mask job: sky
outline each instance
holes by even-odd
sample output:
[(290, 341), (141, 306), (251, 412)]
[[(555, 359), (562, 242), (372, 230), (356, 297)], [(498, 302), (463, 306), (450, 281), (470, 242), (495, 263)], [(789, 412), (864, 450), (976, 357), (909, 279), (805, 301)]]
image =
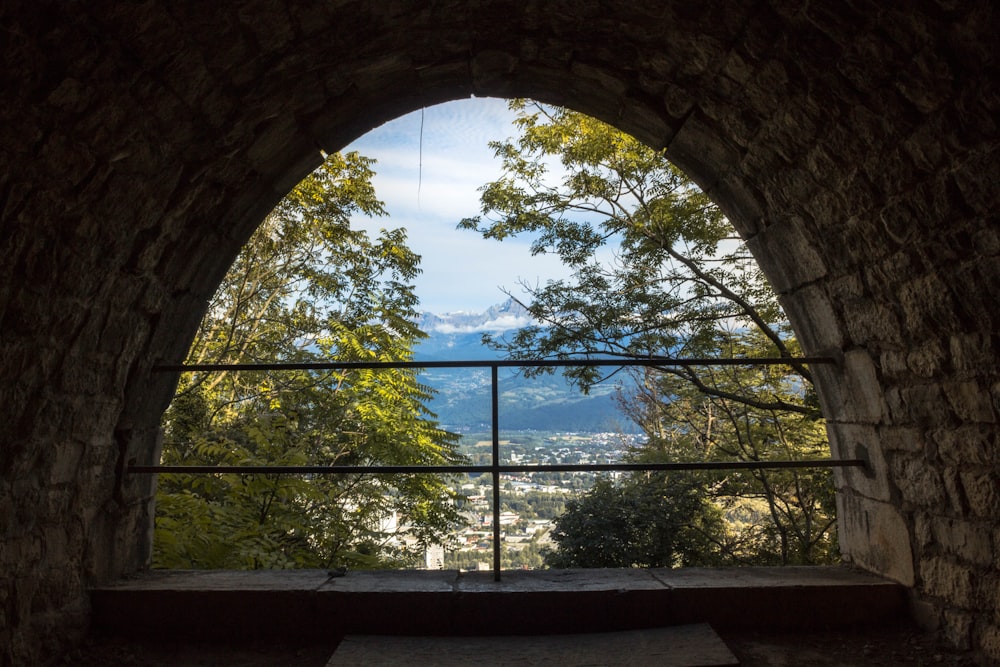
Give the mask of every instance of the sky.
[(415, 283), (420, 310), (433, 313), (480, 312), (507, 299), (501, 287), (523, 296), (520, 281), (543, 284), (548, 280), (568, 275), (555, 256), (531, 256), (528, 240), (508, 239), (502, 243), (483, 239), (473, 232), (455, 229), (461, 219), (480, 214), (478, 187), (500, 176), (500, 163), (489, 148), (487, 142), (515, 136), (512, 113), (504, 100), (492, 98), (472, 98), (424, 108), (421, 142), (421, 111), (416, 111), (373, 130), (346, 147), (376, 160), (374, 186), (390, 217), (371, 220), (358, 216), (351, 223), (367, 229), (406, 227), (411, 248), (422, 257), (422, 274)]

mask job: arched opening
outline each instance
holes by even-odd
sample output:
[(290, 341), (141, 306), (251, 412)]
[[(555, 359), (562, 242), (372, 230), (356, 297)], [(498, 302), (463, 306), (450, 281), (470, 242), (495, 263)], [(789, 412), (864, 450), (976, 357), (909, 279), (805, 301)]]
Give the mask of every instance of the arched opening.
[[(696, 143), (709, 142), (710, 136), (692, 132), (691, 127), (698, 125), (688, 117), (684, 123), (679, 137), (673, 137), (671, 142), (674, 146), (671, 156), (680, 161), (686, 159), (693, 165), (692, 169), (705, 169), (704, 165), (699, 164), (698, 160), (703, 160), (715, 153), (714, 158), (720, 160), (725, 157), (723, 149), (703, 151), (702, 146), (686, 146), (684, 142)], [(629, 125), (629, 113), (637, 113), (641, 114), (632, 120), (632, 125), (639, 128), (647, 138), (651, 135), (655, 136), (660, 133), (669, 133), (674, 131), (660, 123), (642, 124), (637, 121), (642, 116), (640, 111), (629, 111), (627, 107), (618, 110), (616, 122), (620, 127)], [(601, 100), (611, 88), (604, 88), (596, 101), (589, 96), (580, 96), (590, 106), (600, 109)], [(703, 177), (704, 180), (715, 184), (717, 192), (726, 193), (726, 186), (720, 184), (722, 180), (720, 176)], [(769, 259), (773, 262), (791, 262), (790, 257), (782, 253), (778, 253)], [(736, 198), (730, 195), (725, 203), (732, 207), (740, 205)], [(788, 276), (779, 276), (782, 285), (787, 291), (790, 287)], [(578, 76), (570, 74), (569, 79), (576, 86), (581, 84)], [(830, 346), (819, 347), (813, 342), (813, 347), (824, 352), (830, 350)], [(718, 164), (714, 168), (728, 170), (732, 165)], [(823, 329), (823, 335), (829, 335), (830, 331)], [(794, 271), (800, 271), (802, 267), (796, 266)], [(805, 316), (811, 316), (811, 312), (806, 311)], [(661, 137), (657, 143), (665, 143)], [(852, 451), (847, 457), (854, 456)], [(725, 144), (716, 141), (720, 146)], [(807, 332), (812, 331), (807, 326)], [(904, 571), (907, 566), (903, 565)], [(675, 158), (674, 154), (680, 156)], [(338, 126), (338, 130), (343, 129)]]
[(240, 13), (226, 8), (103, 6), (46, 17), (28, 7), (11, 9), (10, 94), (4, 167), (4, 388), (12, 438), (2, 460), (6, 538), (3, 636), (18, 656), (32, 654), (51, 619), (74, 618), (87, 585), (133, 570), (141, 561), (144, 489), (121, 476), (126, 464), (154, 459), (157, 418), (171, 395), (172, 382), (150, 375), (151, 366), (181, 356), (214, 287), (258, 220), (317, 161), (317, 148), (334, 151), (381, 121), (424, 105), (474, 94), (530, 97), (591, 113), (668, 152), (719, 203), (749, 242), (778, 291), (807, 351), (843, 357), (817, 379), (835, 448), (847, 455), (866, 450), (875, 476), (848, 473), (840, 482), (841, 533), (854, 562), (912, 586), (923, 617), (956, 644), (998, 657), (994, 572), (996, 488), (996, 352), (995, 107), (995, 8), (985, 0), (948, 8), (923, 4), (868, 12), (829, 3), (732, 7), (731, 3), (550, 6), (500, 2), (466, 7), (326, 7), (311, 14), (275, 1)]
[[(499, 351), (533, 369), (532, 361), (604, 362), (604, 366), (570, 365), (566, 376), (578, 390), (504, 370), (495, 418), (490, 416), (489, 372), (422, 374), (408, 396), (345, 370), (298, 377), (303, 368), (236, 376), (232, 368), (200, 369), (185, 378), (165, 420), (163, 462), (177, 467), (160, 485), (157, 567), (232, 568), (426, 566), (415, 550), (438, 553), (438, 569), (500, 567), (504, 568), (823, 564), (837, 562), (832, 488), (829, 455), (809, 372), (777, 301), (727, 222), (700, 192), (659, 154), (590, 117), (528, 102), (509, 112), (518, 121), (480, 139), (497, 181), (456, 183), (456, 175), (476, 171), (453, 141), (451, 169), (444, 180), (434, 174), (434, 119), (428, 126), (425, 176), (422, 109), (419, 146), (407, 159), (421, 171), (405, 185), (411, 199), (423, 187), (431, 209), (442, 200), (467, 200), (443, 215), (421, 209), (424, 227), (407, 221), (399, 194), (387, 201), (388, 215), (356, 228), (364, 213), (379, 214), (380, 183), (400, 189), (376, 157), (371, 175), (364, 156), (334, 156), (284, 198), (243, 250), (209, 308), (187, 362), (197, 365), (420, 361), (484, 363)], [(387, 475), (371, 485), (340, 471), (317, 477), (319, 466), (457, 464), (459, 452), (471, 463), (521, 467), (494, 478), (443, 481), (427, 474), (416, 484)], [(464, 242), (457, 256), (447, 230), (463, 219), (464, 230), (496, 239), (526, 234), (533, 238), (522, 262)], [(471, 289), (483, 279), (493, 294), (471, 291), (481, 308), (502, 295), (509, 324), (475, 318), (476, 302), (454, 301), (453, 285)], [(419, 319), (426, 342), (408, 329), (425, 297), (448, 300), (467, 315), (454, 322), (425, 312)], [(531, 254), (558, 255), (562, 280), (538, 279), (506, 294), (539, 264)], [(421, 271), (452, 271), (436, 291), (422, 290), (412, 247), (419, 249)], [(179, 470), (223, 464), (232, 477), (176, 479)], [(407, 401), (434, 413), (426, 427), (391, 408)], [(284, 478), (278, 466), (310, 466), (311, 481)], [(487, 108), (485, 101), (450, 104), (451, 111)], [(659, 364), (616, 366), (613, 360), (639, 361), (659, 357)], [(596, 475), (622, 478), (591, 488)], [(421, 447), (448, 452), (443, 458), (426, 457)], [(626, 470), (644, 463), (655, 465), (638, 476)], [(454, 501), (466, 508), (462, 517), (447, 512)], [(479, 343), (483, 331), (489, 331), (494, 349)], [(389, 424), (369, 416), (390, 412)], [(433, 493), (448, 501), (438, 508)]]

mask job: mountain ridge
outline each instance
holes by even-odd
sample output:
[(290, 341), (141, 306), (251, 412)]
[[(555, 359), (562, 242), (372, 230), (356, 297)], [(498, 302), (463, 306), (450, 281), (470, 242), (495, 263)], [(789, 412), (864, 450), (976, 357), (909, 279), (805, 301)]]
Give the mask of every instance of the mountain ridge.
[(527, 310), (513, 298), (509, 298), (505, 302), (493, 305), (484, 312), (474, 313), (461, 311), (439, 314), (421, 312), (416, 322), (421, 330), (429, 334), (497, 333), (526, 326), (534, 322)]
[[(600, 432), (621, 430), (628, 420), (619, 411), (615, 401), (616, 385), (597, 386), (585, 395), (558, 372), (527, 378), (516, 368), (501, 368), (498, 375), (500, 427), (505, 430)], [(503, 333), (532, 323), (527, 311), (512, 298), (481, 313), (422, 313), (417, 325), (428, 335), (414, 348), (414, 359), (418, 361), (462, 361), (503, 359), (503, 353), (483, 345), (483, 333)], [(489, 426), (491, 411), (490, 371), (482, 368), (460, 369), (426, 369), (420, 375), (420, 381), (433, 389), (436, 394), (427, 405), (444, 428), (457, 431), (474, 431)]]

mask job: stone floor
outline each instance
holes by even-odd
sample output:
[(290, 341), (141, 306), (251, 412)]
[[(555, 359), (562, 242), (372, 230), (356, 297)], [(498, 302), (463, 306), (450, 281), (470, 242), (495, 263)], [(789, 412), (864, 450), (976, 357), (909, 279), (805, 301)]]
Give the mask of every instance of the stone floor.
[[(756, 631), (724, 633), (720, 636), (743, 667), (974, 667), (969, 657), (941, 648), (931, 637), (910, 627), (861, 631), (770, 633)], [(252, 641), (231, 643), (140, 641), (106, 638), (91, 638), (82, 646), (66, 655), (60, 665), (79, 667), (326, 667), (337, 647), (337, 643)], [(641, 657), (632, 652), (613, 662), (591, 664), (628, 665), (640, 664)], [(548, 664), (561, 665), (556, 654)], [(420, 664), (412, 661), (402, 664)]]
[[(660, 570), (587, 570), (504, 572), (500, 583), (489, 573), (435, 572), (352, 572), (336, 578), (323, 571), (267, 572), (154, 572), (93, 591), (93, 638), (65, 658), (63, 665), (141, 667), (279, 667), (285, 665), (312, 667), (374, 662), (371, 656), (330, 662), (338, 646), (359, 648), (357, 635), (407, 635), (405, 651), (385, 664), (428, 664), (417, 656), (442, 654), (439, 636), (552, 635), (545, 640), (533, 639), (514, 644), (492, 638), (501, 649), (483, 664), (529, 664), (522, 652), (538, 645), (547, 656), (545, 664), (569, 664), (567, 654), (595, 658), (588, 664), (641, 665), (660, 648), (630, 631), (655, 632), (668, 626), (708, 622), (743, 667), (971, 666), (966, 656), (950, 653), (907, 625), (905, 597), (900, 586), (849, 568), (755, 568)], [(634, 650), (615, 649), (608, 653), (580, 651), (600, 633), (620, 634)], [(657, 664), (675, 665), (658, 655)]]
[(653, 629), (580, 635), (500, 637), (416, 637), (346, 636), (328, 662), (326, 667), (355, 667), (369, 665), (390, 665), (413, 664), (425, 667), (458, 667), (478, 665), (505, 666), (541, 666), (578, 667), (615, 664), (623, 660), (636, 667), (656, 667), (666, 665), (674, 667), (738, 667), (739, 663), (729, 648), (707, 623)]

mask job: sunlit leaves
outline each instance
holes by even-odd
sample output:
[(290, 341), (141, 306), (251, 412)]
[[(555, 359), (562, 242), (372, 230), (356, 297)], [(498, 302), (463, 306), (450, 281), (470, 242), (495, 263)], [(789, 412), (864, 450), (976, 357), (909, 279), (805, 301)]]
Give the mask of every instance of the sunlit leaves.
[[(530, 238), (535, 252), (556, 253), (574, 272), (574, 278), (541, 286), (522, 285), (526, 292), (525, 305), (543, 327), (520, 332), (515, 339), (492, 341), (516, 359), (572, 355), (698, 355), (709, 351), (699, 341), (737, 327), (757, 327), (769, 333), (777, 354), (784, 355), (780, 308), (772, 291), (718, 208), (660, 153), (594, 119), (563, 109), (518, 100), (511, 105), (519, 111), (517, 137), (491, 145), (504, 168), (501, 177), (481, 188), (481, 215), (463, 220), (459, 225), (497, 241), (523, 234)], [(582, 386), (601, 377), (592, 370), (575, 370), (570, 373)]]
[[(414, 323), (417, 300), (410, 283), (419, 271), (419, 257), (407, 247), (405, 229), (383, 230), (374, 238), (349, 226), (351, 214), (383, 215), (384, 211), (371, 186), (372, 161), (354, 154), (334, 155), (283, 199), (246, 245), (215, 295), (189, 353), (189, 363), (296, 361), (406, 361), (421, 333)], [(214, 465), (356, 465), (437, 464), (460, 461), (454, 436), (441, 430), (423, 404), (432, 395), (411, 370), (279, 371), (275, 372), (195, 372), (182, 377), (176, 397), (164, 417), (164, 463)], [(425, 543), (450, 528), (458, 513), (441, 476), (317, 475), (253, 474), (162, 475), (158, 499), (155, 563), (167, 567), (322, 567), (334, 564), (373, 567), (392, 563), (407, 555), (391, 544), (382, 524), (394, 515)]]
[[(529, 238), (536, 253), (555, 253), (573, 272), (572, 278), (538, 285), (523, 284), (522, 302), (537, 323), (488, 342), (514, 359), (592, 357), (787, 358), (788, 365), (747, 367), (671, 366), (635, 372), (635, 391), (622, 397), (622, 409), (650, 436), (649, 445), (635, 456), (661, 460), (759, 460), (822, 457), (829, 454), (809, 369), (797, 361), (798, 347), (775, 293), (721, 211), (660, 152), (596, 120), (568, 110), (517, 100), (517, 136), (491, 145), (504, 170), (498, 179), (481, 187), (481, 213), (459, 224), (490, 239)], [(824, 562), (834, 554), (832, 487), (829, 472), (790, 472), (721, 476), (705, 487), (729, 518), (752, 516), (755, 520), (737, 534), (731, 530), (717, 540), (718, 552), (733, 561)], [(575, 505), (561, 544), (617, 549), (598, 539), (628, 525), (625, 514), (616, 518), (607, 512), (628, 510), (634, 519), (635, 492), (648, 501), (658, 492), (633, 480), (601, 487)], [(565, 374), (583, 389), (606, 379), (603, 369), (571, 368)], [(587, 512), (590, 501), (606, 513)], [(580, 563), (590, 557), (581, 554), (572, 561)]]

